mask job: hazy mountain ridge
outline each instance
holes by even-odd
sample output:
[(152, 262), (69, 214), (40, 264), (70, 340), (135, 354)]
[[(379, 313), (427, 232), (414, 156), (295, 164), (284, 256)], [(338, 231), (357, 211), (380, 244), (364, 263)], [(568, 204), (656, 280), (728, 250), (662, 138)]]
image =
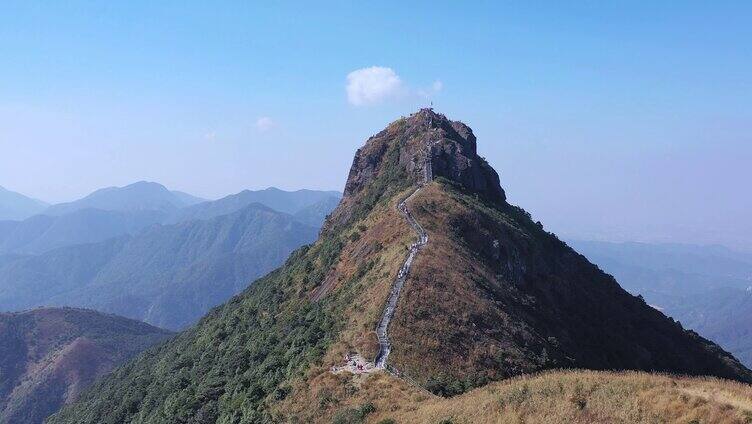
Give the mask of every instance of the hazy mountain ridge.
[(191, 205), (203, 200), (185, 193), (170, 191), (160, 184), (142, 181), (123, 187), (111, 187), (98, 190), (76, 201), (52, 205), (23, 220), (0, 222), (0, 254), (14, 253), (31, 254), (38, 254), (62, 247), (103, 241), (111, 238), (129, 234), (134, 234), (151, 225), (163, 222), (179, 208)]
[[(50, 215), (36, 215), (21, 221), (0, 221), (0, 255), (12, 253), (29, 254), (40, 254), (57, 248), (87, 243), (93, 243), (124, 235), (134, 235), (154, 224), (167, 224), (193, 220), (205, 220), (235, 212), (255, 203), (271, 207), (276, 204), (281, 212), (288, 210), (301, 222), (318, 228), (328, 213), (337, 205), (340, 196), (338, 192), (303, 190), (288, 192), (272, 188), (259, 191), (245, 191), (213, 201), (204, 201), (188, 194), (168, 190), (162, 186), (154, 183), (136, 183), (125, 187), (102, 189), (78, 201), (64, 204)], [(177, 199), (186, 205), (175, 209), (168, 205), (176, 205)], [(139, 200), (139, 193), (146, 191), (147, 199)], [(158, 201), (149, 200), (149, 196), (165, 199)]]
[(752, 289), (743, 290), (731, 288), (716, 288), (703, 293), (691, 295), (670, 301), (666, 305), (665, 309), (667, 313), (681, 320), (684, 325), (697, 331), (730, 351), (745, 365), (752, 368), (752, 311)]
[(23, 257), (0, 266), (0, 310), (16, 310), (43, 305), (60, 305), (88, 307), (146, 321), (167, 328), (180, 328), (191, 324), (211, 307), (224, 301), (247, 286), (251, 281), (278, 266), (292, 250), (315, 239), (316, 228), (299, 223), (290, 216), (260, 205), (252, 205), (233, 213), (201, 221), (193, 221), (170, 225), (155, 225), (133, 236), (124, 236), (98, 243), (66, 247), (37, 256)]
[(336, 197), (332, 196), (330, 197), (326, 197), (315, 203), (298, 210), (293, 216), (299, 221), (315, 227), (321, 227), (325, 221), (326, 217), (335, 209), (341, 200), (340, 196)]
[(205, 202), (210, 200), (205, 199), (180, 191), (174, 190), (169, 191), (178, 199), (178, 201), (186, 207), (194, 205), (200, 203)]
[(619, 243), (571, 241), (570, 243), (606, 271), (616, 276), (624, 288), (635, 294), (643, 295), (647, 302), (680, 321), (685, 326), (716, 342), (732, 353), (747, 366), (752, 366), (752, 335), (750, 328), (752, 315), (752, 255), (734, 251), (718, 246), (700, 246), (671, 244)]
[(0, 312), (0, 415), (0, 423), (7, 424), (22, 423), (29, 424), (40, 423), (64, 404), (74, 401), (89, 384), (135, 354), (168, 337), (170, 333), (143, 323), (93, 311), (69, 308), (58, 309), (48, 308), (8, 314)]
[[(261, 279), (237, 297), (211, 311), (199, 324), (165, 345), (134, 360), (97, 385), (80, 401), (53, 417), (51, 422), (92, 423), (100, 421), (195, 422), (329, 422), (350, 412), (348, 406), (386, 398), (392, 388), (413, 387), (390, 374), (378, 372), (372, 375), (332, 374), (332, 368), (350, 351), (373, 359), (379, 347), (374, 330), (415, 234), (395, 207), (421, 184), (430, 164), (435, 178), (408, 202), (411, 212), (428, 232), (429, 242), (416, 258), (390, 328), (393, 350), (389, 365), (433, 393), (454, 395), (493, 380), (551, 368), (643, 369), (692, 374), (708, 374), (752, 382), (752, 373), (721, 349), (670, 320), (618, 286), (616, 282), (537, 224), (521, 209), (506, 203), (496, 172), (476, 153), (475, 138), (469, 127), (426, 109), (393, 123), (367, 141), (355, 156), (342, 201), (327, 221), (317, 242), (294, 252), (284, 266)], [(126, 403), (116, 396), (128, 387), (131, 395)], [(417, 398), (401, 392), (418, 403), (429, 396)]]
[(626, 242), (622, 243), (573, 240), (569, 243), (587, 255), (589, 254), (599, 258), (607, 258), (613, 261), (619, 260), (630, 265), (638, 264), (643, 268), (657, 270), (673, 270), (695, 275), (718, 276), (752, 281), (752, 254), (737, 252), (721, 246), (706, 246), (682, 244)]
[(22, 220), (39, 213), (49, 206), (46, 203), (26, 196), (22, 194), (8, 190), (0, 186), (0, 221), (7, 220)]
[(0, 254), (8, 253), (39, 254), (58, 248), (75, 245), (98, 242), (128, 234), (135, 234), (152, 225), (163, 222), (169, 214), (162, 211), (156, 210), (124, 211), (112, 211), (86, 208), (55, 216), (45, 215), (37, 215), (22, 221), (7, 221), (0, 224)]
[[(261, 204), (278, 211), (296, 216), (301, 213), (302, 222), (316, 226), (323, 222), (323, 218), (333, 209), (341, 196), (340, 192), (332, 191), (298, 190), (290, 192), (272, 188), (256, 191), (247, 190), (213, 201), (204, 202), (187, 207), (174, 214), (170, 219), (171, 223), (196, 219), (206, 219), (234, 212), (254, 203)], [(320, 216), (320, 212), (312, 212), (312, 210), (323, 210), (330, 207), (315, 225), (314, 218), (307, 215)]]
[(118, 211), (134, 211), (153, 210), (171, 213), (183, 207), (191, 205), (202, 200), (183, 193), (170, 191), (160, 184), (152, 182), (141, 181), (122, 187), (110, 187), (97, 190), (81, 199), (72, 202), (56, 204), (49, 207), (42, 213), (48, 215), (59, 215), (83, 209), (96, 209)]

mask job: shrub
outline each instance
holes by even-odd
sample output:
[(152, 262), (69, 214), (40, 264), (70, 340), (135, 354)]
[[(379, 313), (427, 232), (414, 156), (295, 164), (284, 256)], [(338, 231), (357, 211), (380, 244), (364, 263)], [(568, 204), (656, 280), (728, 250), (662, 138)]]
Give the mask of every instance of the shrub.
[(371, 402), (364, 404), (357, 408), (350, 408), (339, 411), (336, 413), (333, 419), (333, 424), (359, 424), (363, 422), (366, 416), (374, 412), (375, 411), (375, 407)]

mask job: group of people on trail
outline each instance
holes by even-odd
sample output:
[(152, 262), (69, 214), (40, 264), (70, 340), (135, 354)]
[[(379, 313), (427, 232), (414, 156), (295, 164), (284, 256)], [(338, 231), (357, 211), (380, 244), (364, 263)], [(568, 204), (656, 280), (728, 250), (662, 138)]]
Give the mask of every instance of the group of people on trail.
[(356, 369), (358, 371), (362, 371), (364, 370), (364, 366), (362, 363), (358, 363), (356, 359), (352, 358), (351, 358), (350, 354), (346, 354), (345, 357), (345, 362)]

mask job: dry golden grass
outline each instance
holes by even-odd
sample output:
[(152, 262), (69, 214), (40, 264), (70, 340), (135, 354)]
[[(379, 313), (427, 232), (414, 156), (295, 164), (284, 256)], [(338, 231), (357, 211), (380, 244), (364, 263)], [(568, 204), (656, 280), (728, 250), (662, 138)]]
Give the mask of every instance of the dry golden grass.
[(415, 260), (415, 265), (405, 286), (390, 330), (394, 345), (391, 359), (393, 365), (425, 384), (425, 378), (440, 371), (458, 379), (481, 376), (494, 380), (510, 376), (499, 373), (499, 365), (493, 365), (503, 356), (504, 370), (514, 370), (514, 374), (540, 369), (544, 365), (543, 361), (534, 361), (535, 353), (516, 349), (516, 341), (526, 337), (529, 332), (520, 317), (510, 316), (506, 308), (500, 307), (478, 282), (494, 282), (498, 277), (476, 257), (473, 251), (452, 237), (448, 229), (459, 216), (472, 216), (476, 213), (446, 194), (438, 184), (434, 183), (424, 188), (411, 202), (410, 207), (419, 222), (423, 223), (429, 234), (429, 242)]
[[(752, 387), (738, 383), (710, 378), (688, 378), (637, 372), (556, 371), (518, 377), (489, 384), (452, 398), (443, 398), (384, 372), (363, 375), (331, 374), (331, 365), (340, 365), (345, 353), (355, 351), (370, 359), (375, 355), (377, 347), (374, 330), (393, 280), (415, 235), (391, 203), (378, 207), (351, 232), (340, 259), (328, 276), (331, 282), (322, 296), (332, 296), (356, 283), (356, 295), (343, 312), (347, 324), (320, 364), (309, 369), (305, 376), (294, 382), (290, 393), (284, 400), (271, 404), (275, 421), (290, 423), (362, 422), (433, 423), (752, 423)], [(432, 184), (413, 200), (411, 207), (418, 218), (428, 222), (429, 244), (416, 260), (415, 272), (405, 286), (390, 333), (395, 344), (390, 361), (411, 375), (426, 375), (437, 369), (451, 369), (459, 378), (475, 370), (489, 369), (484, 365), (504, 347), (507, 360), (514, 365), (513, 351), (502, 343), (511, 336), (504, 334), (505, 329), (516, 326), (517, 321), (492, 305), (478, 290), (472, 279), (494, 278), (487, 269), (477, 266), (468, 252), (435, 226), (450, 225), (451, 214), (462, 213), (462, 207)], [(345, 412), (361, 410), (365, 405), (372, 411), (358, 420), (335, 421)], [(463, 345), (448, 343), (436, 346), (437, 331), (453, 340), (472, 341)], [(491, 334), (475, 322), (499, 323), (500, 332)], [(374, 263), (361, 278), (353, 279), (362, 263)], [(426, 304), (428, 316), (417, 320)], [(491, 373), (488, 377), (499, 378), (504, 376)]]
[[(348, 241), (343, 248), (338, 262), (327, 276), (326, 291), (315, 293), (319, 299), (334, 295), (338, 289), (347, 289), (346, 285), (355, 284), (356, 295), (343, 312), (346, 324), (339, 334), (338, 339), (327, 351), (320, 366), (312, 367), (302, 379), (296, 381), (289, 396), (274, 407), (278, 414), (304, 416), (311, 412), (320, 413), (315, 409), (311, 410), (311, 405), (327, 404), (329, 396), (342, 400), (343, 393), (352, 391), (337, 383), (343, 380), (328, 372), (332, 366), (341, 365), (346, 353), (355, 352), (369, 359), (374, 358), (379, 348), (375, 331), (391, 286), (405, 258), (409, 244), (414, 241), (416, 235), (396, 209), (396, 201), (400, 196), (395, 197), (395, 201), (379, 206), (345, 236)], [(352, 280), (363, 265), (369, 263), (374, 265), (356, 281)]]
[(739, 383), (711, 378), (689, 378), (634, 372), (557, 371), (516, 378), (491, 384), (450, 399), (432, 398), (420, 404), (414, 410), (394, 412), (391, 417), (398, 423), (436, 423), (446, 420), (456, 423), (685, 423), (752, 423), (752, 387)]
[[(344, 314), (348, 321), (339, 336), (339, 340), (330, 349), (324, 361), (326, 366), (339, 365), (346, 352), (358, 352), (366, 358), (375, 358), (378, 348), (375, 330), (393, 281), (404, 259), (409, 245), (414, 237), (412, 230), (396, 209), (396, 204), (387, 204), (379, 206), (347, 236), (351, 241), (344, 247), (338, 264), (329, 277), (338, 280), (329, 290), (334, 291), (343, 284), (353, 284), (351, 280), (361, 267), (369, 263), (374, 265), (357, 281), (356, 295)], [(352, 233), (358, 233), (357, 239), (353, 240)]]
[(319, 373), (293, 409), (278, 411), (277, 420), (290, 423), (331, 423), (338, 412), (368, 404), (373, 405), (375, 411), (365, 416), (363, 423), (376, 423), (390, 419), (397, 423), (443, 423), (464, 424), (507, 423), (698, 423), (752, 423), (752, 387), (740, 383), (712, 378), (689, 378), (639, 372), (574, 371), (553, 371), (496, 382), (452, 398), (440, 398), (383, 372), (367, 375)]

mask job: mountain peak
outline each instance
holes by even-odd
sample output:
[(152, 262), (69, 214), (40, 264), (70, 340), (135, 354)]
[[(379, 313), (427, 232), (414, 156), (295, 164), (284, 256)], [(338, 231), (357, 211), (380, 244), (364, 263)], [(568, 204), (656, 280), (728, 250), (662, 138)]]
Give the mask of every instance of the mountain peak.
[(467, 193), (479, 196), (496, 204), (504, 204), (506, 199), (504, 191), (501, 187), (498, 174), (477, 152), (476, 138), (471, 128), (460, 121), (453, 121), (429, 108), (423, 108), (407, 117), (400, 118), (372, 137), (356, 152), (345, 187), (343, 201), (333, 215), (327, 226), (338, 226), (347, 222), (354, 216), (364, 213), (380, 199), (386, 198), (411, 186), (415, 186), (439, 178), (447, 180)]
[(12, 191), (0, 186), (0, 220), (22, 220), (41, 212), (47, 206), (44, 202), (31, 198), (19, 193)]
[(160, 190), (168, 190), (165, 186), (159, 183), (145, 180), (141, 180), (130, 184), (122, 188), (146, 188)]
[(194, 204), (203, 200), (180, 192), (172, 192), (159, 183), (144, 181), (139, 181), (122, 187), (110, 187), (97, 190), (81, 199), (72, 202), (57, 204), (46, 209), (44, 213), (50, 215), (60, 215), (81, 209), (90, 208), (118, 211), (130, 211), (153, 210), (172, 212), (184, 206)]
[(397, 165), (405, 171), (406, 175), (413, 183), (441, 177), (458, 184), (468, 191), (476, 193), (494, 201), (501, 202), (505, 201), (505, 194), (500, 185), (498, 173), (481, 157), (477, 155), (476, 139), (471, 128), (460, 121), (453, 121), (429, 108), (424, 108), (409, 116), (393, 122), (386, 128), (368, 140), (365, 145), (356, 153), (345, 189), (345, 196), (351, 196), (357, 193), (377, 174), (385, 170), (385, 160), (390, 150), (396, 149)]

